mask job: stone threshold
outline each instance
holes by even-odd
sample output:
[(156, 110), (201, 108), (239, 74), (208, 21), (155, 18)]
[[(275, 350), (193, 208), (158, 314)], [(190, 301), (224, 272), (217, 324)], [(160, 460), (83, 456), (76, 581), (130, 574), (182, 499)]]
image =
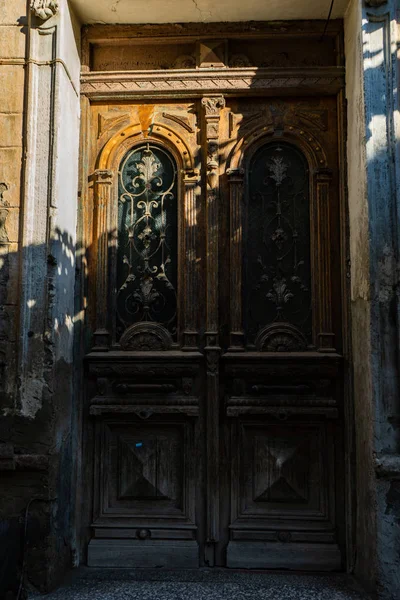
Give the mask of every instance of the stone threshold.
[[(47, 600), (182, 600), (190, 599), (203, 600), (364, 600), (370, 599), (351, 576), (339, 573), (335, 574), (307, 573), (272, 571), (255, 571), (220, 569), (173, 570), (153, 569), (101, 569), (81, 567), (72, 571), (62, 586), (57, 590), (43, 597)], [(28, 598), (38, 598), (38, 595), (30, 594)]]

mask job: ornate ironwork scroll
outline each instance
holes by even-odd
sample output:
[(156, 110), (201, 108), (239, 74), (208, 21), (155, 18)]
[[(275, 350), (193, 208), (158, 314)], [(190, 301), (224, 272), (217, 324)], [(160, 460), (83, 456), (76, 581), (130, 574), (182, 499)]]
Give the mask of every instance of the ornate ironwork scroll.
[(117, 295), (116, 299), (117, 321), (117, 340), (130, 325), (140, 322), (154, 322), (162, 324), (175, 339), (177, 331), (177, 248), (178, 228), (177, 171), (175, 161), (168, 151), (151, 143), (146, 143), (129, 151), (122, 161), (119, 175), (118, 222), (117, 285)]
[(253, 344), (262, 338), (264, 347), (259, 350), (271, 349), (268, 340), (261, 333), (267, 328), (272, 336), (273, 330), (282, 328), (282, 324), (289, 324), (300, 333), (296, 336), (288, 336), (285, 328), (286, 338), (280, 330), (280, 344), (276, 344), (276, 339), (272, 347), (275, 351), (304, 350), (312, 340), (310, 232), (309, 179), (307, 162), (304, 156), (295, 146), (282, 142), (272, 142), (259, 148), (251, 161), (249, 172), (249, 188), (247, 212), (247, 234), (246, 247), (245, 324), (247, 343)]

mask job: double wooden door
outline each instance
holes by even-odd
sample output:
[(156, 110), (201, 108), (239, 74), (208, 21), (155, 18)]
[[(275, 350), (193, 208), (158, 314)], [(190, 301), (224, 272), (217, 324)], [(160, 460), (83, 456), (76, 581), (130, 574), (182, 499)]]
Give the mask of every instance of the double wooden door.
[(88, 565), (97, 566), (177, 567), (218, 566), (253, 568), (340, 569), (343, 559), (342, 423), (343, 419), (341, 249), (337, 113), (335, 98), (225, 98), (217, 94), (196, 100), (139, 104), (91, 105), (90, 195), (93, 218), (89, 222), (91, 241), (88, 265), (93, 348), (86, 360)]

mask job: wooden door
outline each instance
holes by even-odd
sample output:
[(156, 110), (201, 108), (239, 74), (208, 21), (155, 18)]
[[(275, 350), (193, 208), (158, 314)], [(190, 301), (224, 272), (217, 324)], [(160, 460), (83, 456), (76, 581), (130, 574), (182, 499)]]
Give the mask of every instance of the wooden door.
[(90, 256), (93, 350), (87, 357), (87, 475), (94, 484), (88, 486), (88, 564), (96, 566), (180, 567), (217, 566), (256, 568), (339, 569), (341, 565), (343, 515), (341, 415), (341, 309), (339, 180), (336, 98), (326, 97), (306, 99), (227, 98), (209, 95), (199, 100), (153, 104), (92, 105), (92, 121), (98, 125), (92, 140), (93, 172), (90, 180), (93, 206), (92, 243)]
[(227, 547), (226, 563), (229, 567), (323, 569), (341, 568), (340, 552), (343, 497), (341, 467), (340, 407), (341, 391), (341, 328), (340, 229), (337, 150), (337, 119), (335, 99), (228, 99), (221, 124), (221, 162), (226, 165), (221, 176), (223, 213), (221, 227), (220, 283), (221, 378), (223, 399), (221, 414), (224, 447), (222, 472), (226, 474), (224, 484), (229, 491), (229, 506), (223, 501), (224, 512), (221, 524), (221, 555)]

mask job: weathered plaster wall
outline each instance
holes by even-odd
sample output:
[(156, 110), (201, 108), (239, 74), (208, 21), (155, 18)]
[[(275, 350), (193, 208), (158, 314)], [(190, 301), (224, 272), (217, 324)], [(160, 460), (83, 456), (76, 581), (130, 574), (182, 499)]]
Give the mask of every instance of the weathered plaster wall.
[[(397, 599), (400, 587), (400, 535), (399, 492), (395, 465), (399, 463), (399, 428), (398, 299), (398, 217), (399, 187), (395, 169), (396, 139), (394, 116), (397, 101), (396, 38), (396, 1), (385, 3), (380, 7), (365, 6), (360, 0), (353, 0), (345, 17), (345, 37), (348, 114), (348, 180), (350, 227), (352, 329), (354, 368), (354, 388), (357, 464), (357, 548), (355, 572), (370, 591), (378, 590), (381, 598)], [(388, 460), (392, 467), (391, 473), (387, 468)]]
[[(25, 518), (28, 526), (26, 539), (25, 558), (28, 579), (41, 590), (51, 588), (73, 561), (74, 548), (71, 498), (73, 494), (75, 459), (72, 444), (75, 427), (75, 412), (73, 392), (73, 335), (74, 313), (75, 247), (79, 137), (79, 36), (66, 0), (61, 0), (57, 14), (46, 20), (30, 15), (29, 2), (2, 2), (1, 11), (12, 23), (4, 33), (0, 50), (4, 54), (9, 39), (12, 52), (20, 49), (16, 64), (8, 64), (3, 87), (8, 121), (25, 111), (18, 132), (10, 135), (15, 143), (6, 149), (11, 158), (1, 174), (7, 189), (3, 195), (3, 202), (15, 197), (22, 212), (11, 221), (11, 208), (3, 228), (8, 238), (2, 248), (7, 257), (0, 273), (4, 284), (2, 290), (8, 312), (14, 301), (17, 306), (8, 320), (12, 328), (1, 327), (0, 342), (10, 345), (15, 339), (18, 352), (5, 357), (6, 387), (0, 425), (0, 469), (1, 487), (7, 492), (1, 497), (0, 555), (1, 582), (9, 589), (15, 588), (23, 557), (23, 531)], [(6, 264), (21, 266), (12, 272), (5, 269)], [(9, 223), (15, 223), (15, 235)]]
[(20, 193), (22, 158), (22, 137), (24, 97), (24, 75), (25, 35), (21, 33), (21, 27), (18, 21), (20, 16), (25, 14), (25, 0), (18, 0), (12, 4), (4, 0), (0, 0), (0, 209), (0, 367), (1, 371), (0, 388), (3, 409), (11, 407), (15, 392), (14, 377), (5, 368), (5, 364), (15, 361), (18, 305), (18, 252), (20, 205)]
[(369, 238), (369, 218), (366, 177), (365, 123), (361, 15), (361, 4), (359, 0), (352, 0), (345, 18), (346, 92), (348, 105), (348, 140), (347, 145), (348, 167), (348, 191), (350, 235), (351, 281), (351, 302), (355, 408), (356, 420), (357, 499), (356, 536), (357, 551), (356, 556), (356, 571), (366, 586), (371, 590), (375, 588), (376, 568), (376, 555), (375, 538), (376, 532), (373, 453), (373, 428), (372, 377), (370, 361), (365, 359), (371, 355), (370, 325)]
[(22, 140), (23, 132), (25, 33), (21, 33), (20, 17), (26, 15), (26, 0), (18, 0), (12, 3), (5, 0), (0, 0), (0, 411), (0, 599), (9, 585), (14, 585), (17, 575), (16, 557), (21, 557), (21, 542), (18, 533), (20, 526), (19, 520), (26, 505), (27, 488), (31, 486), (30, 494), (38, 493), (42, 485), (42, 477), (40, 472), (31, 473), (18, 481), (8, 469), (14, 465), (13, 456), (13, 425), (11, 416), (4, 419), (4, 415), (11, 415), (13, 411), (17, 387), (16, 374), (19, 297), (19, 226), (21, 207)]

